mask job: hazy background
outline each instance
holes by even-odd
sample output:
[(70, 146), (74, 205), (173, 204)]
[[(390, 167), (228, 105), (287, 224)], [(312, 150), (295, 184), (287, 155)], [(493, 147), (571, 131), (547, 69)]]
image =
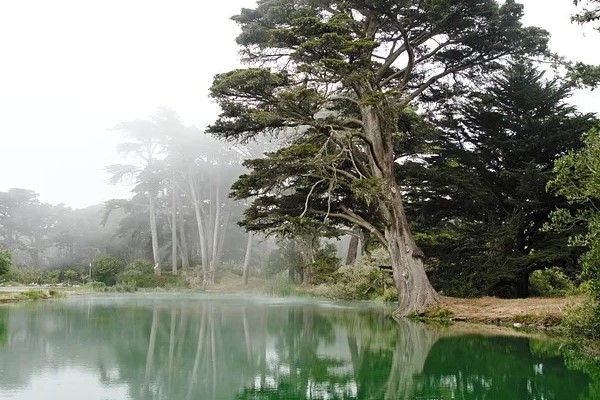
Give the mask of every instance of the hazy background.
[[(250, 7), (256, 2), (249, 0), (230, 0), (206, 3), (195, 0), (109, 0), (101, 1), (79, 0), (20, 0), (0, 2), (0, 136), (2, 140), (0, 159), (0, 192), (15, 187), (32, 189), (40, 193), (40, 202), (63, 203), (76, 208), (100, 203), (111, 198), (129, 197), (129, 187), (109, 185), (104, 167), (120, 161), (115, 148), (116, 143), (123, 141), (121, 134), (110, 129), (120, 122), (146, 118), (162, 105), (170, 107), (180, 115), (184, 123), (203, 128), (217, 117), (218, 109), (207, 96), (213, 75), (239, 66), (235, 38), (239, 28), (228, 18), (242, 7)], [(553, 34), (551, 46), (557, 52), (574, 60), (600, 64), (600, 54), (597, 50), (600, 36), (597, 32), (571, 24), (569, 18), (574, 9), (571, 0), (523, 0), (526, 7), (525, 24), (542, 26)], [(574, 99), (581, 111), (600, 112), (600, 95), (597, 91), (577, 94)]]

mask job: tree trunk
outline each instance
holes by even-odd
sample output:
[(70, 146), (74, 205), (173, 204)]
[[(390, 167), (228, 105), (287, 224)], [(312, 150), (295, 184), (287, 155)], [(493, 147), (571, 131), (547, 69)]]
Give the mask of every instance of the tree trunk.
[(345, 265), (354, 265), (356, 261), (358, 252), (359, 240), (359, 235), (360, 229), (355, 229), (353, 234), (351, 234)]
[(402, 206), (399, 187), (395, 184), (390, 190), (396, 201), (390, 203), (389, 205), (393, 214), (398, 215), (385, 230), (385, 237), (388, 243), (388, 249), (391, 259), (393, 274), (399, 296), (399, 306), (394, 315), (404, 317), (414, 312), (421, 313), (427, 308), (433, 306), (439, 301), (439, 296), (430, 283), (425, 271), (423, 263), (423, 256), (413, 240)]
[[(360, 106), (364, 131), (369, 143), (369, 163), (373, 177), (379, 179), (381, 187), (375, 191), (379, 213), (385, 225), (385, 229), (383, 233), (385, 243), (391, 258), (394, 279), (398, 290), (399, 306), (394, 315), (404, 317), (414, 312), (421, 313), (428, 307), (432, 306), (439, 301), (439, 296), (430, 283), (424, 269), (421, 252), (417, 247), (410, 231), (403, 205), (400, 186), (396, 183), (394, 171), (394, 155), (392, 134), (396, 119), (397, 111), (388, 106), (383, 98), (377, 105), (367, 104)], [(373, 90), (369, 82), (363, 82), (363, 86), (355, 88), (362, 98), (372, 96)]]
[(180, 252), (180, 257), (182, 261), (182, 269), (188, 269), (190, 265), (189, 260), (189, 253), (187, 243), (187, 237), (185, 233), (185, 220), (181, 219), (178, 223), (179, 234)]
[(253, 233), (251, 230), (248, 234), (247, 244), (244, 262), (243, 269), (242, 278), (243, 284), (247, 286), (248, 284), (249, 266), (250, 262), (252, 245), (253, 239)]
[(527, 270), (522, 273), (517, 277), (516, 286), (516, 294), (518, 298), (525, 298), (529, 297), (529, 278), (530, 272)]
[(150, 226), (151, 230), (151, 235), (153, 256), (154, 266), (154, 271), (155, 275), (161, 275), (160, 260), (159, 255), (158, 238), (156, 218), (156, 213), (155, 200), (154, 196), (150, 193), (148, 193), (149, 201)]
[(214, 214), (213, 234), (212, 245), (212, 254), (210, 264), (210, 284), (214, 283), (216, 271), (216, 265), (218, 257), (218, 248), (220, 228), (220, 211), (221, 207), (220, 200), (221, 202), (220, 195), (219, 179), (217, 176), (215, 199), (215, 203), (214, 207), (216, 208)]
[(208, 251), (205, 238), (205, 234), (199, 200), (198, 196), (194, 182), (190, 179), (189, 183), (192, 199), (192, 203), (194, 208), (197, 225), (199, 236), (199, 245), (201, 261), (203, 271), (205, 271), (208, 266)]
[(177, 272), (177, 200), (176, 202), (177, 196), (176, 187), (173, 183), (172, 190), (171, 218), (172, 245), (171, 243), (172, 253), (172, 274), (176, 276)]

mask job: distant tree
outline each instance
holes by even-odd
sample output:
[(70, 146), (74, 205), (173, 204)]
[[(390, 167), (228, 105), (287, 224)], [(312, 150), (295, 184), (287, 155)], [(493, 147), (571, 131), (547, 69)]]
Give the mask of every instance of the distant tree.
[(4, 250), (0, 249), (0, 277), (8, 273), (12, 264), (12, 258), (11, 254), (9, 250)]
[(116, 257), (108, 256), (101, 256), (94, 259), (92, 263), (92, 280), (105, 283), (107, 286), (111, 286), (115, 285), (118, 275), (125, 270), (125, 263)]
[(487, 294), (527, 297), (530, 272), (555, 266), (575, 270), (577, 254), (568, 245), (566, 235), (546, 232), (541, 229), (553, 209), (567, 205), (566, 198), (550, 195), (544, 188), (553, 176), (554, 159), (581, 146), (580, 136), (596, 123), (593, 115), (578, 113), (574, 107), (566, 103), (570, 89), (556, 80), (545, 80), (542, 72), (526, 62), (518, 62), (509, 67), (503, 76), (494, 79), (486, 90), (471, 95), (467, 100), (442, 107), (443, 117), (434, 119), (440, 128), (440, 135), (420, 161), (404, 163), (399, 169), (400, 178), (406, 185), (409, 211), (416, 223), (418, 242), (430, 257), (428, 263), (435, 271), (436, 281), (454, 295)]
[(166, 109), (162, 109), (149, 120), (141, 120), (125, 122), (118, 125), (116, 129), (124, 131), (132, 141), (119, 144), (118, 151), (126, 155), (133, 154), (136, 158), (137, 164), (123, 164), (107, 166), (107, 170), (111, 175), (111, 182), (116, 183), (126, 179), (132, 180), (135, 185), (133, 192), (145, 195), (147, 199), (148, 212), (155, 274), (161, 275), (161, 258), (159, 250), (157, 216), (158, 196), (165, 180), (163, 159), (164, 155), (164, 141), (166, 134), (163, 124), (171, 118), (171, 112)]
[[(398, 124), (399, 116), (423, 94), (497, 67), (499, 60), (514, 54), (538, 54), (546, 49), (547, 34), (538, 28), (524, 28), (521, 24), (522, 6), (508, 0), (501, 5), (493, 0), (439, 0), (420, 2), (353, 0), (349, 1), (261, 0), (254, 9), (244, 9), (233, 19), (241, 25), (242, 32), (236, 40), (243, 48), (244, 61), (254, 64), (255, 68), (241, 69), (217, 75), (210, 92), (224, 111), (208, 131), (220, 137), (244, 140), (262, 133), (290, 134), (289, 148), (270, 154), (262, 166), (256, 159), (248, 167), (260, 169), (260, 175), (252, 172), (245, 179), (246, 195), (239, 190), (239, 197), (253, 197), (256, 208), (293, 219), (316, 218), (352, 227), (357, 224), (378, 238), (390, 252), (394, 276), (400, 296), (398, 314), (403, 315), (420, 311), (437, 302), (438, 296), (427, 278), (422, 261), (422, 253), (414, 242), (404, 208), (401, 188), (394, 174), (395, 159), (394, 143), (403, 136)], [(295, 202), (280, 202), (278, 196), (295, 194)], [(252, 225), (253, 215), (247, 214), (247, 226)]]
[(39, 202), (37, 193), (30, 190), (13, 188), (5, 192), (0, 192), (0, 242), (4, 247), (20, 253), (24, 253), (29, 256), (26, 262), (38, 268), (44, 264), (43, 258), (44, 252), (53, 245), (49, 238), (58, 221), (59, 217), (66, 209), (62, 206), (53, 206), (49, 204)]

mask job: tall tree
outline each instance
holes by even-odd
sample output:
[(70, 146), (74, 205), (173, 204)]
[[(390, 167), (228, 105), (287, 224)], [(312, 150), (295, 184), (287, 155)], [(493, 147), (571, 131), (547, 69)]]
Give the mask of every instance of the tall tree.
[(134, 154), (137, 160), (137, 164), (117, 165), (112, 165), (106, 168), (111, 175), (111, 182), (115, 183), (125, 179), (133, 179), (135, 186), (132, 191), (147, 195), (148, 212), (151, 234), (154, 269), (156, 276), (161, 274), (157, 219), (157, 203), (162, 180), (164, 180), (160, 155), (164, 150), (164, 139), (160, 124), (162, 119), (160, 112), (150, 120), (142, 120), (125, 122), (118, 125), (116, 129), (125, 132), (132, 141), (119, 144), (118, 151), (126, 155)]
[(571, 205), (578, 206), (575, 210), (566, 207), (558, 209), (553, 212), (550, 227), (563, 231), (570, 232), (573, 225), (584, 224), (585, 229), (584, 233), (574, 234), (570, 237), (570, 244), (577, 246), (582, 246), (586, 250), (581, 259), (584, 274), (592, 283), (592, 295), (595, 305), (595, 321), (587, 321), (595, 326), (594, 336), (598, 338), (597, 328), (600, 324), (600, 164), (600, 125), (586, 133), (584, 140), (584, 148), (577, 150), (573, 150), (559, 159), (556, 163), (555, 169), (556, 177), (548, 184), (548, 188), (558, 195), (566, 197)]
[[(395, 157), (393, 144), (403, 136), (398, 127), (399, 115), (422, 95), (437, 85), (450, 84), (463, 76), (473, 76), (496, 65), (498, 60), (511, 55), (544, 52), (547, 34), (538, 28), (525, 28), (521, 26), (522, 6), (510, 0), (501, 5), (493, 0), (438, 0), (415, 3), (411, 1), (372, 0), (261, 0), (254, 9), (244, 9), (233, 19), (240, 24), (242, 32), (236, 41), (243, 47), (244, 60), (257, 66), (217, 75), (210, 92), (222, 107), (222, 115), (208, 130), (220, 137), (246, 139), (261, 133), (294, 133), (297, 139), (295, 144), (271, 157), (274, 167), (279, 167), (278, 160), (294, 160), (300, 171), (295, 173), (288, 168), (271, 172), (273, 182), (248, 189), (256, 204), (274, 201), (277, 192), (306, 191), (305, 201), (287, 211), (296, 217), (318, 216), (360, 226), (375, 235), (389, 251), (399, 296), (398, 315), (407, 315), (436, 303), (438, 298), (425, 273), (421, 252), (414, 243), (403, 204), (402, 192), (394, 173)], [(369, 213), (363, 213), (365, 203), (370, 205)], [(342, 193), (346, 197), (343, 204), (339, 203)]]
[(484, 294), (527, 297), (530, 272), (555, 266), (575, 270), (576, 255), (568, 245), (566, 235), (541, 231), (549, 213), (557, 207), (566, 206), (566, 199), (548, 194), (545, 188), (552, 175), (554, 160), (569, 150), (581, 146), (581, 135), (594, 125), (593, 115), (579, 113), (565, 102), (570, 94), (569, 87), (556, 80), (546, 80), (543, 73), (523, 60), (510, 66), (502, 76), (494, 78), (487, 89), (479, 93), (472, 93), (468, 100), (445, 104), (435, 121), (440, 128), (440, 136), (430, 147), (432, 152), (423, 156), (419, 162), (406, 162), (399, 170), (400, 177), (407, 185), (410, 213), (418, 224), (419, 242), (430, 256), (430, 264), (453, 295)]

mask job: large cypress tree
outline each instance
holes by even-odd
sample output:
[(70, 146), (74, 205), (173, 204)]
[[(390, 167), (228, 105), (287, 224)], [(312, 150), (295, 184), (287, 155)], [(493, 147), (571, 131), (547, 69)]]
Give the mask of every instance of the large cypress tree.
[[(547, 39), (545, 31), (535, 28), (526, 28), (521, 25), (522, 7), (511, 0), (499, 4), (494, 0), (437, 0), (417, 2), (405, 0), (259, 0), (255, 9), (244, 9), (233, 19), (240, 24), (242, 32), (236, 41), (241, 45), (245, 60), (255, 67), (217, 75), (211, 92), (223, 110), (218, 120), (209, 128), (210, 132), (225, 138), (247, 138), (265, 132), (277, 134), (295, 132), (292, 146), (268, 158), (274, 162), (269, 181), (256, 179), (252, 173), (246, 180), (247, 195), (255, 196), (257, 202), (274, 202), (283, 193), (307, 193), (284, 211), (297, 219), (313, 217), (360, 226), (377, 237), (390, 253), (394, 277), (399, 293), (399, 315), (406, 315), (434, 304), (438, 298), (425, 273), (421, 253), (413, 240), (403, 204), (402, 191), (394, 173), (395, 158), (394, 142), (403, 136), (398, 124), (400, 115), (423, 94), (439, 83), (446, 84), (467, 75), (472, 76), (497, 66), (497, 61), (511, 55), (544, 52)], [(297, 171), (280, 163), (284, 161), (298, 167)], [(343, 202), (337, 197), (340, 190), (347, 195)], [(270, 204), (273, 213), (277, 205)]]
[(426, 157), (426, 164), (405, 164), (399, 172), (404, 180), (412, 183), (409, 190), (410, 210), (418, 224), (418, 241), (428, 254), (438, 282), (453, 294), (489, 294), (524, 297), (528, 295), (528, 282), (531, 272), (549, 267), (576, 268), (576, 256), (568, 245), (568, 235), (542, 231), (550, 212), (557, 207), (567, 207), (566, 199), (547, 192), (546, 185), (552, 178), (554, 161), (569, 150), (581, 147), (581, 136), (595, 123), (592, 115), (578, 113), (574, 107), (566, 103), (570, 89), (556, 80), (545, 80), (542, 72), (526, 62), (519, 62), (510, 66), (503, 75), (492, 80), (488, 88), (461, 102), (449, 103), (435, 120), (440, 127), (434, 153)]

